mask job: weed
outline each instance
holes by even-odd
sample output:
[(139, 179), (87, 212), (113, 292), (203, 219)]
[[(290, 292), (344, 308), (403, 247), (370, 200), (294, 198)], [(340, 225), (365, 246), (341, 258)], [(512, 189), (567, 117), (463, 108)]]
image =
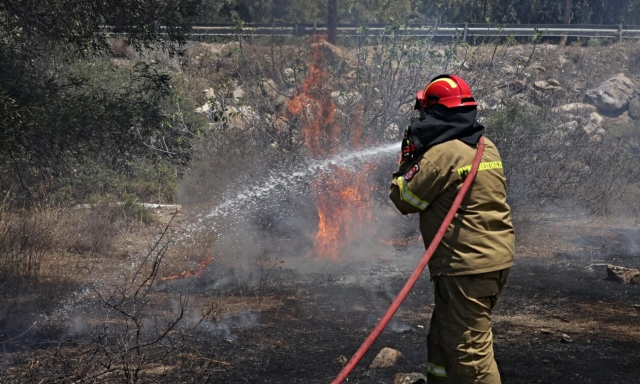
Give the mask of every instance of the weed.
[(262, 255), (256, 259), (255, 264), (259, 269), (259, 275), (257, 291), (258, 312), (264, 300), (265, 295), (265, 291), (267, 287), (270, 282), (270, 277), (275, 269), (281, 269), (284, 262), (277, 257), (272, 259), (270, 256)]

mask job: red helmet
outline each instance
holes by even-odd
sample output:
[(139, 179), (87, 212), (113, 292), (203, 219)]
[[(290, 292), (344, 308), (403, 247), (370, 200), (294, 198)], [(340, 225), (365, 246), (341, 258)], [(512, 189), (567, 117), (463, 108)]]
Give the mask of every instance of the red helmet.
[(420, 109), (420, 106), (425, 109), (434, 104), (439, 104), (448, 108), (452, 108), (466, 106), (477, 106), (475, 100), (467, 83), (460, 77), (453, 75), (441, 75), (431, 80), (424, 90), (418, 92), (416, 96), (416, 104), (415, 109)]

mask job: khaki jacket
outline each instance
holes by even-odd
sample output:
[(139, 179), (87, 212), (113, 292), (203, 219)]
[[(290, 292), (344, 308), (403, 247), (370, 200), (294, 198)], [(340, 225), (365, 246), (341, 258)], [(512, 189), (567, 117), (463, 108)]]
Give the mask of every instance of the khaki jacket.
[[(485, 150), (476, 178), (473, 183), (429, 264), (430, 276), (450, 276), (476, 274), (495, 271), (511, 267), (513, 263), (515, 236), (509, 207), (506, 200), (506, 183), (501, 160), (497, 149), (491, 141), (485, 138)], [(476, 149), (458, 140), (452, 140), (432, 147), (422, 156), (412, 164), (407, 172), (394, 174), (389, 196), (402, 214), (420, 213), (420, 228), (425, 246), (427, 248), (449, 210), (466, 176), (469, 172), (476, 153)]]

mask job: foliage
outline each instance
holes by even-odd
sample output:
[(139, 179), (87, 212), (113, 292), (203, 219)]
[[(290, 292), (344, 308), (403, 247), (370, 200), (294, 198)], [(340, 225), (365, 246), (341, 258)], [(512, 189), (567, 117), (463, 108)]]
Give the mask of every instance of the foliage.
[[(338, 4), (340, 11), (340, 21), (344, 23), (370, 23), (381, 22), (422, 23), (427, 22), (460, 23), (537, 23), (558, 24), (564, 23), (564, 9), (565, 1), (553, 0), (525, 0), (521, 1), (499, 0), (474, 0), (470, 1), (456, 0), (340, 0)], [(239, 19), (248, 22), (269, 22), (278, 21), (298, 23), (325, 23), (327, 15), (327, 0), (271, 0), (258, 2), (245, 0), (227, 0), (223, 1), (205, 0), (205, 5), (210, 11), (202, 16), (202, 21), (218, 22)], [(572, 1), (572, 23), (581, 24), (640, 24), (640, 0), (616, 0), (610, 1), (594, 0)]]
[(38, 47), (61, 47), (86, 54), (108, 50), (108, 35), (103, 33), (100, 26), (105, 25), (114, 33), (126, 33), (126, 42), (137, 49), (159, 46), (174, 53), (178, 52), (176, 44), (183, 43), (189, 29), (188, 23), (198, 12), (197, 2), (193, 0), (118, 0), (106, 2), (99, 0), (42, 0), (35, 2), (27, 0), (7, 0), (0, 3), (0, 12), (3, 22), (0, 28), (4, 44), (28, 46), (32, 42), (39, 42)]
[(0, 189), (3, 193), (12, 188), (18, 198), (31, 198), (60, 191), (63, 186), (72, 197), (81, 198), (91, 193), (93, 184), (82, 186), (79, 181), (86, 181), (92, 170), (130, 177), (136, 172), (132, 164), (144, 163), (143, 159), (164, 161), (168, 164), (183, 165), (188, 161), (188, 143), (181, 140), (183, 127), (176, 127), (166, 116), (166, 103), (172, 92), (169, 75), (150, 62), (140, 62), (130, 67), (116, 66), (110, 58), (110, 38), (102, 29), (101, 25), (108, 25), (113, 32), (127, 32), (123, 43), (141, 52), (145, 49), (160, 49), (171, 55), (180, 54), (188, 29), (187, 23), (198, 11), (194, 0), (151, 1), (147, 0), (122, 0), (113, 2), (68, 0), (49, 0), (37, 2), (12, 0), (0, 3), (0, 12), (3, 22), (0, 26), (0, 166)]
[(29, 212), (10, 212), (5, 202), (0, 202), (0, 280), (4, 284), (7, 280), (14, 287), (20, 287), (24, 283), (34, 284), (42, 278), (42, 265), (51, 256), (56, 234), (55, 228), (61, 222), (62, 209), (35, 209)]
[(637, 166), (637, 158), (633, 156), (624, 140), (614, 137), (596, 138), (578, 127), (572, 127), (550, 110), (525, 107), (513, 101), (499, 111), (492, 113), (486, 121), (487, 134), (500, 149), (509, 188), (510, 204), (517, 220), (524, 218), (531, 220), (568, 218), (605, 212), (608, 208), (617, 203), (629, 182), (638, 179), (640, 171)]

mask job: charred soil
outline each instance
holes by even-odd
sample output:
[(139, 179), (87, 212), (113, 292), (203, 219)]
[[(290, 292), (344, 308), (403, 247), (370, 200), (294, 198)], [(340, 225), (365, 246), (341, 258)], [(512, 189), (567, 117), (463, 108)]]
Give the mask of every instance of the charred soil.
[[(606, 274), (602, 267), (590, 265), (587, 254), (558, 252), (550, 255), (518, 257), (493, 318), (496, 357), (505, 383), (640, 383), (640, 311), (633, 306), (639, 303), (640, 287), (624, 285), (605, 280)], [(238, 336), (232, 341), (214, 337), (206, 341), (219, 358), (231, 364), (215, 376), (215, 382), (242, 383), (329, 383), (342, 366), (337, 360), (341, 356), (350, 357), (367, 335), (404, 282), (421, 250), (415, 245), (400, 252), (401, 259), (363, 268), (353, 265), (336, 274), (299, 276), (294, 284), (272, 294), (284, 297), (281, 306), (260, 313), (260, 326), (249, 329), (238, 329), (233, 332)], [(418, 283), (392, 322), (351, 375), (350, 382), (365, 383), (390, 383), (397, 372), (426, 372), (426, 338), (434, 298), (431, 284), (426, 274)], [(369, 370), (368, 366), (378, 351), (385, 346), (400, 350), (405, 357), (393, 368)], [(640, 267), (640, 257), (626, 254), (623, 248), (612, 247), (598, 255), (599, 261), (620, 263), (632, 267)], [(575, 227), (557, 228), (555, 238), (565, 238), (567, 244), (576, 243)], [(604, 239), (599, 237), (604, 231), (587, 240), (596, 244)], [(628, 230), (638, 236), (638, 230)]]
[[(329, 383), (342, 367), (340, 357), (350, 357), (370, 331), (403, 284), (423, 251), (422, 245), (414, 240), (384, 258), (373, 255), (374, 261), (336, 264), (319, 273), (302, 273), (287, 261), (275, 269), (259, 290), (243, 286), (234, 272), (225, 271), (226, 284), (217, 286), (223, 266), (215, 260), (200, 277), (159, 282), (156, 290), (144, 300), (150, 310), (147, 314), (161, 335), (167, 322), (177, 313), (176, 296), (194, 305), (208, 303), (213, 310), (211, 315), (194, 320), (185, 315), (186, 326), (179, 325), (170, 331), (161, 347), (132, 357), (127, 349), (111, 350), (90, 331), (57, 335), (38, 326), (14, 343), (5, 342), (0, 382), (69, 382), (82, 378), (91, 382), (122, 382), (122, 363), (115, 359), (79, 372), (75, 367), (107, 349), (131, 366), (138, 364), (132, 381), (243, 383)], [(610, 263), (633, 268), (640, 268), (640, 258), (633, 247), (640, 235), (637, 227), (618, 228), (554, 225), (551, 231), (521, 239), (518, 257), (493, 315), (496, 358), (505, 383), (640, 383), (640, 286), (626, 285), (606, 280), (605, 264)], [(432, 285), (425, 273), (382, 335), (349, 377), (349, 383), (391, 383), (396, 373), (426, 372), (426, 340), (434, 301)], [(372, 370), (367, 367), (383, 347), (397, 348), (404, 356), (394, 367)], [(107, 320), (96, 317), (103, 303), (95, 299), (95, 305), (84, 314), (85, 328), (108, 332), (100, 326)], [(537, 239), (535, 248), (525, 243)], [(108, 367), (119, 367), (107, 375)], [(155, 336), (148, 338), (154, 344)]]

